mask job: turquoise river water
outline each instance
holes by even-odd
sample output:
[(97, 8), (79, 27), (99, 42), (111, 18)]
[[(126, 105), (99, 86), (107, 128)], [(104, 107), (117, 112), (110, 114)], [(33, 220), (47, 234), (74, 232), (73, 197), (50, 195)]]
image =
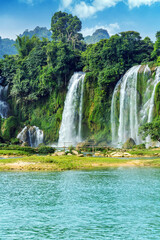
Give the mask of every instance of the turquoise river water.
[(0, 172), (0, 240), (17, 240), (30, 239), (35, 240), (44, 239), (88, 240), (92, 239), (99, 240), (107, 239), (112, 240), (145, 240), (160, 239), (160, 169), (148, 168), (119, 168), (96, 171), (76, 171), (54, 172), (31, 172), (27, 173), (13, 172)]

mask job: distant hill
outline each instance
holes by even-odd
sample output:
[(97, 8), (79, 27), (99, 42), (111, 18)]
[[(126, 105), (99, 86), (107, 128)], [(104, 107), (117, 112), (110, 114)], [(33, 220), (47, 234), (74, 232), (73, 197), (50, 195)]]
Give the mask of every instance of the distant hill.
[(93, 44), (98, 42), (103, 39), (109, 39), (110, 37), (107, 31), (108, 30), (102, 29), (98, 29), (91, 35), (93, 36), (86, 36), (84, 39), (84, 41), (88, 44)]
[(7, 38), (2, 39), (0, 36), (0, 58), (3, 58), (3, 55), (7, 54), (8, 55), (13, 55), (17, 53), (17, 51), (15, 47), (15, 46), (12, 45), (16, 42), (15, 41)]
[[(17, 54), (17, 51), (14, 45), (15, 41), (7, 38), (3, 39), (0, 36), (0, 58), (3, 58), (3, 55), (12, 55)], [(45, 27), (41, 27), (37, 26), (34, 30), (30, 30), (30, 32), (28, 29), (23, 32), (23, 33), (19, 35), (20, 37), (25, 36), (29, 36), (30, 38), (34, 35), (41, 39), (44, 37), (45, 38), (49, 38), (47, 39), (51, 40), (51, 35), (52, 35), (50, 31)], [(107, 39), (110, 37), (107, 31), (108, 30), (101, 29), (97, 29), (93, 34), (92, 36), (88, 36), (84, 38), (84, 41), (88, 44), (92, 44), (98, 42), (102, 39)]]
[(30, 38), (34, 35), (35, 35), (39, 38), (41, 39), (44, 38), (49, 38), (47, 39), (51, 40), (51, 35), (52, 35), (50, 31), (45, 27), (41, 27), (37, 26), (34, 30), (29, 31), (28, 29), (23, 32), (24, 33), (19, 35), (20, 37), (25, 36), (29, 36)]
[[(0, 58), (3, 58), (4, 55), (12, 55), (17, 54), (17, 51), (14, 45), (12, 44), (15, 44), (15, 41), (7, 38), (3, 39), (0, 36)], [(25, 36), (29, 36), (30, 38), (34, 35), (35, 35), (39, 38), (42, 39), (43, 37), (45, 38), (49, 38), (47, 39), (51, 40), (51, 35), (52, 35), (50, 31), (45, 27), (38, 27), (38, 26), (33, 30), (29, 31), (28, 29), (23, 32), (23, 33), (19, 35), (20, 37)]]

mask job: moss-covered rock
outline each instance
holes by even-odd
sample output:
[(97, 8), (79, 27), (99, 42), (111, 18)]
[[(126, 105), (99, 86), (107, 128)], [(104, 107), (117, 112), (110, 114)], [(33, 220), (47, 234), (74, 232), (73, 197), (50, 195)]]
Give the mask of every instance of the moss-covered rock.
[(16, 117), (12, 116), (8, 117), (10, 118), (5, 119), (1, 127), (1, 130), (2, 138), (7, 141), (11, 140), (11, 138), (14, 138), (16, 133), (16, 131), (19, 125)]
[(123, 148), (126, 149), (132, 149), (136, 144), (134, 140), (135, 139), (130, 138), (123, 144)]

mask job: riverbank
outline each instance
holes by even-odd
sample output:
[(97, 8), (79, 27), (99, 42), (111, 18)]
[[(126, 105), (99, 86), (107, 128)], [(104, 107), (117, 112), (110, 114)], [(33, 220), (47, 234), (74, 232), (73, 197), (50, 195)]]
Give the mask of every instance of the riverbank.
[(114, 167), (149, 167), (147, 166), (154, 167), (160, 167), (160, 158), (150, 159), (125, 159), (107, 158), (85, 157), (81, 158), (76, 156), (29, 156), (31, 157), (0, 159), (0, 171), (54, 171), (73, 170), (77, 170), (100, 169)]

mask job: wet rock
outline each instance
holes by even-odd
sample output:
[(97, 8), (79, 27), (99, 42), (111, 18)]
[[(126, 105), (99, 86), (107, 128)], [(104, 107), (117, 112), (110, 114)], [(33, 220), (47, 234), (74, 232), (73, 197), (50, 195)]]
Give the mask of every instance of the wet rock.
[(136, 143), (135, 143), (134, 139), (130, 138), (123, 144), (123, 148), (126, 149), (132, 149), (134, 145), (135, 147)]
[(84, 157), (84, 155), (83, 154), (79, 154), (76, 156), (80, 157)]
[(124, 152), (124, 156), (127, 157), (131, 157), (132, 155), (130, 153)]
[(99, 156), (100, 157), (104, 157), (104, 154), (100, 152), (96, 152), (94, 155), (98, 157)]
[[(62, 156), (66, 155), (65, 152), (56, 152), (55, 151), (54, 156)], [(52, 154), (52, 156), (53, 156), (53, 155)]]
[(94, 155), (90, 154), (86, 154), (87, 157), (92, 157)]
[(116, 152), (110, 154), (111, 157), (124, 157), (124, 153), (120, 152), (114, 153)]
[(75, 155), (79, 155), (78, 151), (74, 150), (72, 150), (72, 153)]

